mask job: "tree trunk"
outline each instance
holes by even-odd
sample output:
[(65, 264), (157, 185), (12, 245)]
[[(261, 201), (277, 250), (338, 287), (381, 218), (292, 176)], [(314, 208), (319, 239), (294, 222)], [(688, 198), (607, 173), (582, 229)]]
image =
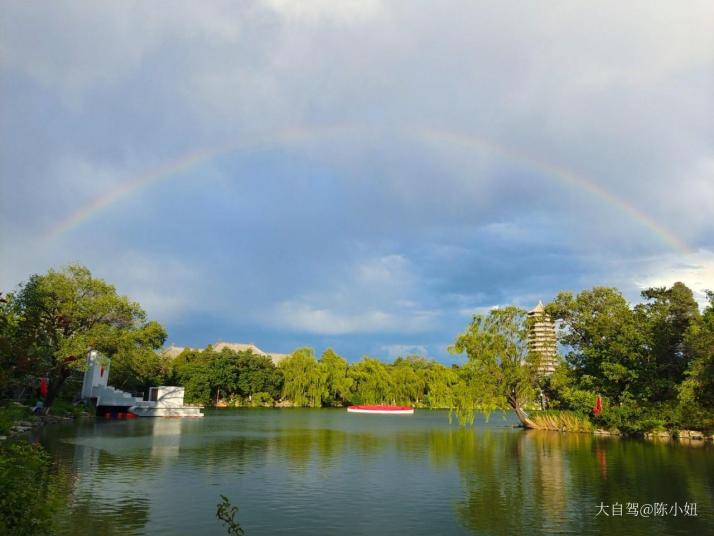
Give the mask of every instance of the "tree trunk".
[(521, 423), (524, 428), (532, 429), (536, 429), (537, 425), (532, 421), (529, 418), (521, 406), (521, 401), (514, 390), (511, 395), (507, 397), (508, 403), (513, 409), (517, 417)]
[(69, 377), (70, 373), (69, 369), (65, 366), (61, 366), (57, 374), (49, 378), (48, 392), (44, 404), (44, 413), (48, 414), (51, 406), (58, 395), (66, 379)]
[(537, 425), (531, 421), (527, 415), (522, 408), (518, 407), (513, 407), (514, 411), (517, 417), (523, 426), (525, 428), (532, 429), (536, 429)]

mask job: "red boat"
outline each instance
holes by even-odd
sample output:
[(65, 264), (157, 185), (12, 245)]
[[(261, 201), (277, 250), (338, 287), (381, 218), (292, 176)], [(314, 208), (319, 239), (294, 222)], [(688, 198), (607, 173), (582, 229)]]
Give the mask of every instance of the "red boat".
[(398, 406), (374, 405), (354, 405), (347, 408), (347, 412), (358, 413), (380, 414), (401, 415), (414, 414), (414, 409), (410, 407)]

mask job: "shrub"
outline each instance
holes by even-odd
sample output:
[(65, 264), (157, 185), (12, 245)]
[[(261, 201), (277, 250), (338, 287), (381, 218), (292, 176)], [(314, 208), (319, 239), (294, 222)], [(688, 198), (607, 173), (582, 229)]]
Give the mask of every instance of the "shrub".
[(51, 463), (48, 455), (41, 446), (21, 441), (0, 443), (0, 534), (11, 534), (15, 536), (32, 536), (52, 533), (52, 524), (54, 513), (60, 508), (62, 493), (58, 491), (59, 478), (51, 473)]
[(31, 408), (11, 402), (0, 406), (0, 434), (4, 435), (8, 433), (13, 424), (17, 421), (22, 420), (31, 420), (32, 416)]
[(272, 406), (273, 400), (272, 396), (266, 392), (259, 392), (252, 395), (251, 404), (252, 407), (259, 407)]

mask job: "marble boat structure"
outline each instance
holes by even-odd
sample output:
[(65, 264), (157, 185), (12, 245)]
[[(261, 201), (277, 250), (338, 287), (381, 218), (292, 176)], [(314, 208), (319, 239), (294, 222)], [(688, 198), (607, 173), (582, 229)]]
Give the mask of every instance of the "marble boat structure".
[(84, 377), (81, 395), (82, 399), (96, 407), (97, 415), (112, 417), (203, 417), (201, 406), (184, 404), (184, 388), (176, 386), (162, 386), (150, 388), (148, 399), (136, 397), (129, 393), (108, 385), (108, 379), (111, 360), (100, 356), (97, 351), (89, 351), (87, 359), (87, 368)]

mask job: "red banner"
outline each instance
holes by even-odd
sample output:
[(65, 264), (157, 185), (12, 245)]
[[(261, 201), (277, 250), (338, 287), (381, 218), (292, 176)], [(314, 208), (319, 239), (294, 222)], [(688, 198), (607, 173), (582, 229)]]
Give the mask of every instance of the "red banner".
[(49, 383), (49, 379), (45, 377), (41, 378), (40, 379), (40, 393), (42, 397), (46, 397), (47, 396)]
[(596, 401), (595, 407), (593, 409), (593, 414), (595, 415), (599, 415), (602, 411), (602, 401), (600, 396), (598, 394)]

